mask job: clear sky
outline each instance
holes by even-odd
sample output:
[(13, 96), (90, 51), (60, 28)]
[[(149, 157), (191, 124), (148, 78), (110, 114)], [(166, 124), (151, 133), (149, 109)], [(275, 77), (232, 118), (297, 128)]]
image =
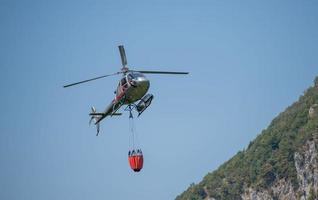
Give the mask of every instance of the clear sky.
[[(313, 0), (223, 1), (173, 1), (169, 0), (153, 1), (26, 1), (0, 0), (0, 87), (1, 95), (0, 140), (0, 199), (12, 200), (29, 199), (35, 200), (104, 199), (128, 199), (151, 200), (173, 199), (193, 182), (198, 183), (205, 174), (213, 170), (243, 148), (265, 128), (275, 116), (298, 98), (318, 74), (318, 1)], [(145, 156), (144, 169), (139, 173), (132, 172), (128, 165), (127, 156), (129, 145), (128, 114), (118, 118), (108, 118), (102, 122), (100, 137), (95, 137), (95, 127), (88, 125), (90, 106), (94, 105), (100, 111), (113, 99), (113, 93), (119, 77), (112, 77), (76, 87), (66, 89), (62, 88), (64, 84), (118, 71), (121, 67), (118, 44), (124, 44), (129, 66), (135, 69), (189, 71), (190, 76), (171, 76), (147, 75), (151, 82), (150, 92), (156, 96), (152, 104), (136, 122), (140, 144)]]

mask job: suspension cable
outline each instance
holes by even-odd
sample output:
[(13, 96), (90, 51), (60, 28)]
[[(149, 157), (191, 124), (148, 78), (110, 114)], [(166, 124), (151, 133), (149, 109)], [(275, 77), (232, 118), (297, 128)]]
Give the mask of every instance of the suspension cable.
[(134, 122), (133, 115), (131, 110), (129, 110), (129, 130), (131, 134), (132, 142), (132, 149), (135, 149), (135, 137)]
[(129, 130), (130, 134), (129, 141), (129, 145), (131, 149), (129, 150), (135, 150), (135, 148), (139, 148), (139, 143), (138, 132), (137, 132), (135, 123), (134, 118), (133, 111), (134, 107), (131, 107), (134, 105), (128, 105), (126, 109), (128, 112), (129, 110)]

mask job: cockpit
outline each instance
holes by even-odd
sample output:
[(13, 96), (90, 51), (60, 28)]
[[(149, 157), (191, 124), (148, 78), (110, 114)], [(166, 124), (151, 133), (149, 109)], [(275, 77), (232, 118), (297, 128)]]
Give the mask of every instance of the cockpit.
[(130, 72), (127, 76), (127, 78), (128, 82), (129, 82), (133, 81), (134, 77)]
[(121, 85), (124, 86), (125, 86), (127, 82), (126, 77), (123, 77), (121, 80)]
[[(144, 80), (146, 79), (144, 75), (142, 73), (136, 72), (131, 72), (129, 73), (121, 79), (119, 85), (118, 89), (121, 88), (125, 91), (129, 86), (133, 86), (136, 87), (139, 80), (140, 81)], [(117, 93), (119, 93), (122, 91), (117, 91)]]

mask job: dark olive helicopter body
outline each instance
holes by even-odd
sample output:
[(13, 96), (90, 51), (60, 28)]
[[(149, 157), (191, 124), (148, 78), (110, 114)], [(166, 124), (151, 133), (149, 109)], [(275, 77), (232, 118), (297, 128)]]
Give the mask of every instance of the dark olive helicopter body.
[(115, 93), (116, 93), (115, 101), (116, 99), (117, 101), (121, 99), (123, 95), (125, 95), (124, 102), (124, 104), (130, 104), (135, 102), (143, 97), (147, 92), (149, 88), (150, 84), (149, 80), (142, 74), (138, 72), (130, 72), (126, 74), (128, 75), (123, 76), (123, 77), (120, 82)]
[[(130, 70), (127, 66), (127, 61), (124, 48), (121, 44), (119, 48), (122, 63), (122, 67), (121, 71), (113, 74), (109, 74), (86, 80), (70, 84), (63, 86), (64, 88), (95, 80), (114, 75), (124, 74), (121, 79), (115, 92), (115, 97), (113, 101), (109, 104), (103, 112), (96, 112), (96, 110), (93, 106), (91, 109), (92, 111), (89, 115), (91, 116), (90, 123), (94, 120), (95, 124), (97, 128), (97, 136), (99, 133), (100, 128), (99, 124), (105, 117), (110, 116), (114, 116), (121, 115), (121, 113), (117, 113), (117, 111), (121, 106), (126, 105), (130, 112), (134, 109), (139, 113), (138, 116), (150, 105), (153, 98), (153, 94), (145, 94), (148, 92), (150, 85), (150, 81), (143, 74), (188, 74), (188, 72), (181, 72), (159, 71), (150, 71)], [(135, 104), (138, 100), (139, 102)]]

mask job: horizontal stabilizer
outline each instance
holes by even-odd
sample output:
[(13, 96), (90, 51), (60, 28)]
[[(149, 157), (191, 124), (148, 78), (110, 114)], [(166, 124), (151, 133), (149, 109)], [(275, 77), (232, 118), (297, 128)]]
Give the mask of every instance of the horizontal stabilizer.
[(102, 113), (91, 113), (88, 115), (93, 116), (102, 116), (106, 114)]
[(121, 113), (114, 113), (110, 116), (121, 116), (123, 114)]

